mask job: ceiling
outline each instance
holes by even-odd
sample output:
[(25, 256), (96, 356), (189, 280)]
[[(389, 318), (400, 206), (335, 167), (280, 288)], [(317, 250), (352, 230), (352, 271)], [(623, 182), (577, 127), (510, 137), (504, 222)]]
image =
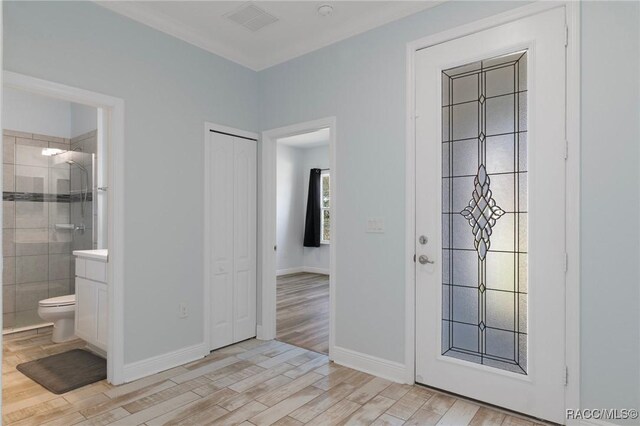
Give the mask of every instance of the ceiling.
[(311, 132), (290, 136), (277, 139), (277, 143), (300, 148), (308, 148), (328, 145), (330, 136), (330, 128), (324, 128)]
[[(206, 50), (257, 71), (285, 61), (436, 5), (443, 1), (305, 1), (256, 1), (251, 3), (240, 1), (97, 1), (99, 5)], [(257, 30), (253, 31), (229, 19), (230, 15), (247, 6), (255, 6), (268, 14), (251, 21), (253, 27), (276, 20)], [(317, 9), (325, 3), (333, 7), (333, 13), (329, 16), (321, 16)], [(249, 17), (245, 12), (234, 16), (241, 19)]]

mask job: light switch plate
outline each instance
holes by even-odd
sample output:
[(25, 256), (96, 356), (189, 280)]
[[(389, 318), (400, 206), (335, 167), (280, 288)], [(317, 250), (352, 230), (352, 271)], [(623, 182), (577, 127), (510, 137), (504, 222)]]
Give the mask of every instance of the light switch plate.
[(367, 219), (366, 233), (383, 233), (385, 232), (385, 228), (384, 219), (379, 217), (371, 217)]

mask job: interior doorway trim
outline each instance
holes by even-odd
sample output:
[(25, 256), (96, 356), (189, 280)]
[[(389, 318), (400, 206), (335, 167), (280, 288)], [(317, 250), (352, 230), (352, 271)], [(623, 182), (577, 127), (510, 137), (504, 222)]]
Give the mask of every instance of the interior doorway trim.
[(261, 291), (258, 295), (259, 304), (261, 308), (261, 320), (258, 326), (258, 339), (269, 340), (276, 338), (276, 258), (275, 254), (276, 234), (276, 186), (277, 182), (276, 173), (276, 157), (277, 139), (284, 137), (313, 131), (325, 128), (330, 128), (330, 139), (329, 143), (332, 192), (330, 209), (331, 227), (332, 231), (330, 249), (330, 270), (329, 291), (330, 295), (329, 316), (329, 358), (333, 360), (333, 355), (335, 343), (335, 308), (336, 268), (337, 212), (336, 205), (337, 195), (338, 169), (336, 159), (336, 117), (327, 117), (320, 119), (291, 125), (262, 132), (262, 148), (260, 156), (262, 169), (260, 173), (261, 179), (259, 209), (259, 215), (262, 219), (258, 229), (259, 247), (259, 274), (261, 286)]
[(100, 121), (105, 122), (104, 131), (108, 138), (108, 160), (107, 164), (108, 182), (108, 237), (109, 245), (108, 274), (109, 279), (108, 286), (108, 325), (107, 380), (114, 385), (124, 383), (124, 258), (125, 254), (124, 231), (124, 101), (118, 98), (45, 80), (9, 71), (3, 71), (3, 86), (98, 108), (102, 112)]
[(580, 204), (580, 17), (580, 5), (570, 1), (556, 3), (538, 2), (410, 42), (406, 49), (406, 99), (407, 105), (405, 152), (406, 169), (405, 182), (406, 210), (405, 243), (406, 256), (405, 271), (405, 383), (415, 383), (415, 283), (415, 264), (413, 257), (415, 250), (415, 180), (416, 176), (415, 157), (415, 57), (416, 51), (559, 7), (564, 8), (567, 28), (566, 113), (566, 147), (558, 147), (566, 152), (566, 203), (565, 207), (566, 223), (566, 288), (565, 349), (566, 375), (565, 408), (580, 408)]

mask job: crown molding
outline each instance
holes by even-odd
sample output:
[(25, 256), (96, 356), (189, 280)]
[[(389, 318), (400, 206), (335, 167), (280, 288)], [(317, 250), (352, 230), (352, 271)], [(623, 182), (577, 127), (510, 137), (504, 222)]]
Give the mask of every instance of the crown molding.
[(96, 4), (106, 9), (171, 36), (209, 52), (250, 69), (257, 71), (258, 65), (255, 61), (239, 52), (239, 51), (216, 41), (205, 37), (190, 29), (183, 24), (167, 15), (157, 12), (151, 14), (146, 11), (139, 8), (135, 2), (121, 1), (95, 1)]
[(200, 34), (187, 27), (182, 23), (163, 13), (157, 12), (151, 13), (147, 10), (141, 9), (135, 2), (115, 1), (94, 1), (97, 5), (176, 38), (255, 71), (260, 71), (282, 63), (386, 24), (441, 4), (448, 0), (439, 0), (437, 1), (417, 1), (410, 3), (405, 8), (394, 10), (392, 14), (385, 10), (378, 13), (356, 21), (348, 28), (335, 29), (314, 39), (310, 42), (304, 41), (281, 49), (265, 60), (252, 58), (236, 49)]
[(412, 2), (411, 6), (400, 10), (394, 10), (392, 14), (387, 11), (381, 11), (377, 14), (358, 21), (352, 22), (351, 26), (347, 28), (337, 29), (322, 35), (311, 42), (301, 42), (290, 47), (275, 53), (273, 57), (261, 64), (261, 66), (254, 70), (258, 71), (275, 66), (293, 59), (366, 32), (414, 14), (435, 7), (449, 0), (438, 0), (436, 1), (418, 1)]

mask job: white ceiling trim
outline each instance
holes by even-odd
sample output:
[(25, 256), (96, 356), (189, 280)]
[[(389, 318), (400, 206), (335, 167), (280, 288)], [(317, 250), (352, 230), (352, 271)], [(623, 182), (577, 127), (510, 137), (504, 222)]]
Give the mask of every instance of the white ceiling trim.
[(162, 32), (236, 63), (256, 71), (255, 64), (251, 58), (244, 55), (238, 50), (229, 48), (228, 46), (202, 36), (187, 28), (181, 23), (166, 15), (157, 12), (153, 15), (136, 7), (135, 2), (121, 1), (96, 1), (97, 4), (116, 13), (124, 16)]
[(210, 38), (202, 36), (171, 17), (159, 12), (150, 13), (137, 7), (136, 2), (118, 1), (95, 1), (98, 5), (162, 32), (172, 36), (255, 71), (259, 71), (287, 61), (297, 57), (332, 44), (429, 8), (437, 6), (447, 0), (439, 0), (435, 1), (417, 1), (405, 8), (367, 16), (355, 22), (348, 27), (339, 29), (319, 36), (311, 42), (303, 42), (286, 47), (275, 53), (269, 59), (263, 61), (247, 56), (240, 51)]
[(439, 1), (416, 1), (408, 8), (390, 13), (387, 10), (384, 14), (372, 15), (358, 21), (353, 22), (351, 26), (337, 30), (331, 33), (327, 33), (315, 39), (313, 43), (300, 43), (289, 48), (276, 53), (269, 61), (256, 69), (254, 70), (259, 71), (279, 64), (346, 39), (405, 17), (436, 6), (448, 0), (441, 0)]

